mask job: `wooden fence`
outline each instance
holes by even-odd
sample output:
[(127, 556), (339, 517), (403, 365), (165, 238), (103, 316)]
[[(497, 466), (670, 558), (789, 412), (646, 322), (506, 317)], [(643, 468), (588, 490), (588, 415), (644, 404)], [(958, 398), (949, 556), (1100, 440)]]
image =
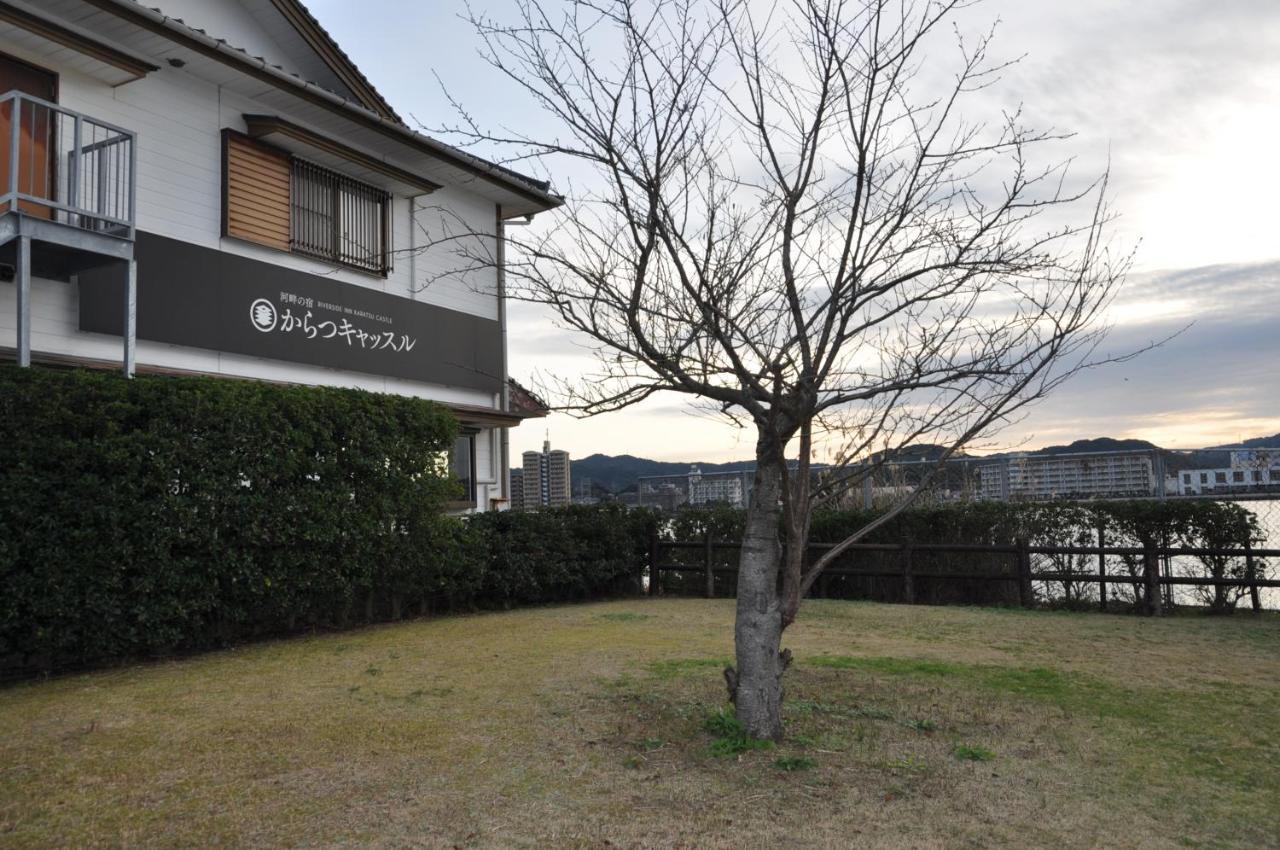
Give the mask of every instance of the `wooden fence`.
[[(1141, 588), (1141, 606), (1147, 614), (1159, 615), (1163, 608), (1161, 588), (1176, 586), (1212, 586), (1216, 588), (1248, 588), (1252, 610), (1261, 611), (1261, 588), (1280, 588), (1280, 579), (1268, 579), (1258, 574), (1258, 559), (1280, 556), (1280, 549), (1255, 549), (1247, 544), (1239, 549), (1155, 546), (1131, 547), (1098, 545), (1088, 546), (1033, 546), (1023, 539), (1011, 545), (923, 543), (856, 543), (849, 547), (849, 553), (866, 552), (897, 553), (899, 566), (895, 569), (861, 569), (842, 566), (827, 567), (824, 576), (900, 579), (906, 603), (916, 602), (915, 579), (1003, 582), (1016, 582), (1021, 606), (1034, 607), (1034, 582), (1060, 582), (1076, 584), (1098, 584), (1101, 610), (1107, 610), (1108, 584), (1125, 584)], [(716, 566), (712, 560), (715, 550), (740, 550), (741, 542), (713, 540), (709, 534), (699, 541), (663, 541), (655, 531), (649, 538), (649, 595), (663, 594), (662, 574), (672, 572), (701, 573), (705, 578), (704, 596), (714, 596), (716, 574), (736, 575), (737, 567)], [(1243, 558), (1246, 570), (1243, 577), (1187, 576), (1161, 575), (1160, 558), (1184, 556)], [(993, 556), (993, 560), (1007, 559), (1009, 570), (942, 571), (915, 570), (912, 555), (923, 552), (964, 553)], [(1033, 555), (1061, 555), (1096, 556), (1098, 569), (1097, 573), (1033, 570)], [(1141, 575), (1107, 573), (1107, 556), (1141, 558)], [(701, 564), (663, 563), (663, 554), (679, 550), (700, 550)], [(829, 550), (834, 544), (810, 543), (810, 552)], [(642, 576), (638, 584), (644, 588)]]

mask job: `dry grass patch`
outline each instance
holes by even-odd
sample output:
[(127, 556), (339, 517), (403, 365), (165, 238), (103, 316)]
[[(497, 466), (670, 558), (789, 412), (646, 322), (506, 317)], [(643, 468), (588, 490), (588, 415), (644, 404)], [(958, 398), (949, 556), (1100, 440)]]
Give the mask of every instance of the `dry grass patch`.
[(1280, 617), (1174, 618), (1158, 621), (1111, 616), (812, 602), (787, 638), (798, 660), (788, 675), (788, 741), (774, 748), (735, 744), (719, 669), (731, 654), (731, 601), (640, 600), (437, 620), (261, 645), (184, 661), (21, 685), (0, 691), (0, 847), (688, 847), (1275, 847), (1280, 823)]

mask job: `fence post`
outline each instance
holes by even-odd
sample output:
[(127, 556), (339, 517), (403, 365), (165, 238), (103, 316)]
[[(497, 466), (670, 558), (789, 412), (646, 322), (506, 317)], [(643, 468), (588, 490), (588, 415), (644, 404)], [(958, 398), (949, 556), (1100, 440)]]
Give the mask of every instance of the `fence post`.
[(704, 534), (704, 548), (703, 553), (705, 577), (705, 592), (706, 598), (710, 599), (715, 597), (714, 574), (712, 567), (712, 539), (709, 527)]
[[(646, 566), (646, 559), (642, 556), (637, 556), (635, 573), (636, 585), (636, 592), (638, 596), (644, 596), (646, 592), (644, 581)], [(654, 527), (652, 525), (648, 527), (647, 544), (648, 551), (646, 555), (651, 556)]]
[(905, 542), (902, 546), (903, 560), (903, 595), (905, 603), (914, 605), (915, 601), (914, 579), (912, 570), (913, 564), (913, 548), (911, 542)]
[(1246, 566), (1246, 577), (1252, 582), (1249, 586), (1251, 603), (1254, 612), (1260, 612), (1261, 610), (1259, 589), (1256, 583), (1257, 579), (1256, 566), (1253, 554), (1250, 540), (1246, 537), (1244, 543)]
[(1020, 603), (1022, 607), (1027, 608), (1034, 607), (1034, 592), (1032, 583), (1031, 562), (1028, 540), (1019, 538), (1016, 542), (1017, 552), (1017, 562)]
[(1100, 605), (1100, 611), (1106, 612), (1107, 606), (1106, 557), (1105, 518), (1100, 516), (1098, 522), (1098, 559), (1099, 577), (1104, 580), (1099, 581)]
[[(1164, 605), (1172, 609), (1175, 605), (1176, 601), (1174, 597), (1174, 585), (1170, 583), (1164, 583), (1162, 587)], [(1160, 570), (1159, 574), (1166, 578), (1172, 578), (1172, 567), (1170, 555), (1161, 555), (1158, 560)], [(1161, 546), (1167, 550), (1170, 545), (1167, 533), (1162, 533)]]
[(1160, 580), (1160, 565), (1154, 540), (1149, 540), (1145, 543), (1143, 556), (1145, 592), (1147, 613), (1153, 616), (1161, 615), (1162, 607)]
[(658, 569), (659, 539), (657, 525), (655, 522), (650, 528), (649, 555), (649, 582), (648, 593), (651, 597), (656, 594), (658, 585), (658, 577), (659, 573)]

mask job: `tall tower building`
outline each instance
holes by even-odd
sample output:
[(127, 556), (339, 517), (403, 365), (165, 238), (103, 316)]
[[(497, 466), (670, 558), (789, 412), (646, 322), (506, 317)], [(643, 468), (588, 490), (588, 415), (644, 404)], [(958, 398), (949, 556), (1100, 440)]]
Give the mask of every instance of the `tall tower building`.
[(523, 468), (510, 470), (510, 510), (523, 510), (525, 507), (524, 494), (524, 479)]
[(551, 450), (549, 440), (544, 442), (542, 452), (528, 451), (523, 453), (522, 476), (524, 508), (529, 509), (542, 506), (553, 507), (567, 505), (571, 503), (571, 487), (570, 458), (568, 452), (563, 450)]

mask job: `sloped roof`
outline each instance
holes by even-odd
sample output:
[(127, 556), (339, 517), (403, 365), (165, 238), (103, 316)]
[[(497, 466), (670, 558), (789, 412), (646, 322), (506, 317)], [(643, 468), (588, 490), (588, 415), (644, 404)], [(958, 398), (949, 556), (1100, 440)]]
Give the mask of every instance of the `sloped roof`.
[(234, 66), (253, 77), (273, 84), (325, 109), (337, 112), (365, 128), (407, 145), (452, 167), (504, 188), (523, 199), (524, 210), (512, 210), (511, 215), (522, 215), (559, 206), (564, 202), (546, 182), (520, 173), (415, 131), (398, 119), (388, 118), (366, 105), (309, 80), (290, 70), (171, 16), (138, 0), (78, 0), (87, 5), (124, 18), (151, 32), (165, 35), (182, 46), (210, 59)]
[(527, 418), (536, 418), (548, 416), (551, 408), (544, 400), (531, 390), (525, 387), (513, 378), (508, 378), (509, 397), (510, 401), (509, 406), (510, 411)]
[(403, 124), (403, 120), (329, 33), (300, 0), (270, 0), (271, 4), (290, 23), (361, 102), (368, 108), (385, 117)]

